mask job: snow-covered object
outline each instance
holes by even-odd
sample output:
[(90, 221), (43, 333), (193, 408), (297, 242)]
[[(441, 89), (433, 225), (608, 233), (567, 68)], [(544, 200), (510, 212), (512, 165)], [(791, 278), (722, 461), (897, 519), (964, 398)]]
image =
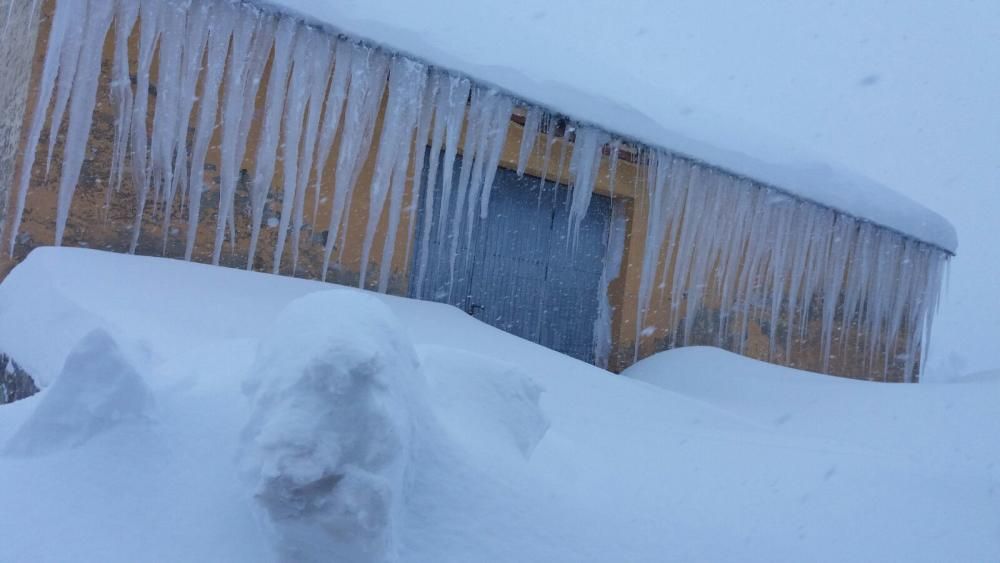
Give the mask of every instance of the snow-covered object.
[(268, 515), (277, 537), (283, 561), (396, 561), (402, 514), (405, 475), (409, 464), (414, 423), (411, 417), (422, 414), (413, 406), (422, 400), (422, 377), (415, 352), (398, 321), (387, 307), (371, 296), (345, 291), (317, 292), (294, 300), (278, 315), (262, 339), (246, 387), (252, 396), (253, 408), (244, 435), (244, 462), (255, 487), (255, 498)]
[[(359, 2), (329, 2), (314, 0), (253, 0), (256, 4), (273, 6), (284, 12), (296, 13), (308, 21), (330, 26), (338, 31), (382, 45), (499, 88), (521, 99), (621, 136), (674, 152), (780, 189), (788, 193), (898, 231), (953, 252), (957, 246), (956, 230), (941, 216), (877, 182), (842, 169), (758, 130), (749, 130), (733, 116), (721, 116), (691, 100), (679, 100), (670, 91), (671, 75), (658, 76), (655, 67), (640, 75), (623, 72), (620, 66), (607, 62), (615, 43), (598, 40), (586, 33), (576, 40), (563, 39), (555, 27), (566, 20), (565, 11), (577, 12), (576, 16), (601, 22), (604, 4), (565, 2), (542, 6), (529, 0), (490, 0), (458, 6), (446, 0), (401, 5), (391, 0)], [(648, 9), (640, 4), (620, 7), (642, 18)], [(509, 14), (500, 19), (485, 14)]]
[(530, 457), (550, 426), (550, 422), (540, 405), (543, 389), (535, 380), (514, 365), (480, 355), (437, 346), (421, 347), (422, 366), (428, 378), (428, 390), (441, 427), (461, 445), (469, 449), (480, 449), (487, 447), (496, 455), (495, 449), (502, 444), (526, 459)]
[(123, 355), (114, 339), (103, 329), (95, 329), (86, 336), (72, 349), (58, 378), (42, 392), (33, 412), (4, 446), (4, 453), (18, 455), (38, 455), (63, 448), (77, 446), (122, 423), (146, 420), (152, 403), (151, 395), (142, 377), (135, 368)]
[[(778, 167), (688, 141), (611, 103), (577, 92), (571, 84), (557, 93), (478, 65), (477, 84), (453, 72), (467, 70), (447, 53), (426, 52), (404, 34), (386, 43), (427, 61), (320, 31), (286, 14), (225, 0), (144, 0), (137, 16), (132, 0), (58, 1), (18, 188), (9, 248), (14, 249), (39, 138), (53, 97), (50, 140), (69, 111), (56, 217), (56, 245), (61, 241), (86, 148), (100, 68), (99, 48), (109, 31), (115, 34), (112, 94), (116, 116), (112, 176), (121, 176), (123, 150), (130, 158), (137, 207), (130, 248), (137, 249), (147, 198), (160, 208), (165, 249), (171, 220), (188, 203), (186, 259), (192, 256), (205, 180), (202, 166), (214, 135), (219, 142), (219, 189), (212, 262), (218, 265), (226, 238), (235, 245), (237, 189), (247, 148), (257, 142), (250, 194), (251, 240), (245, 263), (253, 266), (266, 206), (281, 201), (272, 271), (280, 272), (286, 246), (291, 245), (291, 273), (296, 271), (310, 179), (315, 177), (313, 202), (330, 201), (321, 278), (340, 263), (351, 229), (363, 232), (359, 284), (389, 290), (399, 231), (407, 249), (416, 246), (415, 210), (425, 211), (412, 294), (423, 297), (429, 273), (426, 256), (433, 228), (446, 255), (449, 280), (474, 263), (461, 249), (471, 248), (476, 221), (490, 221), (489, 201), (514, 109), (519, 104), (526, 118), (516, 167), (522, 172), (542, 135), (543, 177), (560, 178), (567, 160), (572, 188), (567, 240), (572, 247), (587, 211), (605, 153), (613, 157), (607, 170), (617, 172), (620, 155), (637, 161), (636, 209), (647, 221), (634, 221), (642, 259), (634, 330), (635, 356), (652, 335), (670, 345), (687, 342), (700, 312), (714, 302), (718, 343), (743, 352), (753, 323), (764, 327), (773, 359), (782, 348), (787, 362), (794, 341), (815, 330), (827, 370), (837, 332), (865, 335), (859, 354), (867, 370), (901, 363), (905, 379), (912, 379), (924, 353), (948, 253), (955, 249), (954, 231), (939, 217), (879, 187), (797, 161)], [(357, 18), (365, 10), (298, 0), (280, 0), (272, 3), (370, 38)], [(426, 183), (415, 181), (409, 210), (403, 207), (408, 178), (422, 179), (425, 141), (432, 147)], [(367, 188), (368, 213), (351, 213), (355, 190)], [(337, 146), (333, 185), (322, 186), (321, 171)], [(376, 153), (370, 185), (357, 186), (371, 151)], [(668, 311), (666, 326), (654, 326), (649, 314), (659, 307)], [(185, 134), (195, 113), (194, 144), (188, 156)], [(136, 95), (147, 91), (156, 67), (157, 96)], [(137, 68), (135, 88), (123, 77), (132, 66)], [(139, 35), (134, 54), (123, 35)], [(284, 185), (272, 186), (279, 161)], [(378, 280), (368, 280), (371, 265), (378, 264)], [(560, 128), (561, 148), (553, 155), (553, 143)], [(457, 176), (453, 172), (460, 147), (462, 159)], [(439, 201), (434, 193), (439, 175), (442, 181)], [(362, 216), (363, 225), (351, 225), (351, 216)]]

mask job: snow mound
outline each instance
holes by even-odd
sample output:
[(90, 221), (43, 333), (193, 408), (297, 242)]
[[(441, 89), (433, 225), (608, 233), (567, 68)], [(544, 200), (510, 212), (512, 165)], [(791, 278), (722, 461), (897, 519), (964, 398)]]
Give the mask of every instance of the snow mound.
[(146, 419), (152, 403), (150, 391), (136, 369), (126, 360), (114, 339), (104, 329), (95, 329), (85, 336), (69, 353), (61, 373), (41, 395), (37, 407), (11, 438), (5, 448), (6, 453), (17, 455), (36, 455), (83, 444), (95, 436), (125, 422)]
[[(39, 387), (44, 388), (59, 376), (66, 360), (68, 351), (95, 328), (110, 328), (105, 319), (81, 306), (79, 302), (63, 294), (63, 288), (48, 277), (34, 276), (22, 269), (16, 268), (4, 279), (0, 297), (0, 339), (5, 353), (16, 358), (18, 362), (35, 380)], [(34, 344), (36, 337), (43, 334), (50, 347), (41, 348)]]
[(253, 398), (252, 414), (244, 433), (244, 466), (255, 483), (255, 497), (270, 519), (281, 558), (297, 561), (387, 561), (396, 560), (404, 481), (410, 454), (416, 402), (420, 400), (422, 377), (414, 348), (393, 313), (376, 298), (356, 292), (328, 291), (309, 294), (290, 303), (278, 316), (268, 334), (263, 337), (246, 388)]
[[(637, 363), (623, 372), (624, 376), (643, 381), (684, 396), (711, 404), (787, 435), (821, 437), (858, 444), (883, 453), (894, 452), (925, 467), (942, 466), (948, 471), (965, 462), (993, 469), (997, 453), (995, 436), (1000, 433), (1000, 418), (996, 414), (996, 406), (1000, 398), (1000, 377), (983, 376), (965, 379), (963, 384), (942, 384), (936, 383), (902, 384), (854, 380), (802, 371), (765, 363), (711, 347), (686, 347), (656, 354)], [(942, 456), (943, 447), (952, 455)]]
[(513, 365), (473, 353), (437, 346), (421, 347), (421, 355), (435, 414), (453, 439), (467, 449), (488, 448), (493, 456), (497, 446), (507, 446), (525, 459), (529, 458), (550, 427), (550, 422), (539, 403), (544, 389), (532, 378)]

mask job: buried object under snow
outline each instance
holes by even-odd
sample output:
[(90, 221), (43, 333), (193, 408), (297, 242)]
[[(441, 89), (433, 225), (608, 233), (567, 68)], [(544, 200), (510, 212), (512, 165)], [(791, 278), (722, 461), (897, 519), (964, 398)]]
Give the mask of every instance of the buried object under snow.
[(415, 351), (391, 312), (375, 298), (339, 290), (313, 293), (293, 301), (279, 315), (262, 340), (245, 389), (253, 399), (251, 418), (244, 432), (243, 460), (247, 473), (256, 484), (255, 497), (268, 516), (282, 557), (297, 561), (394, 561), (402, 511), (403, 481), (410, 455), (414, 416), (422, 414), (423, 383)]
[(122, 354), (115, 340), (104, 329), (95, 329), (78, 342), (69, 354), (60, 375), (40, 394), (34, 411), (4, 446), (5, 453), (19, 455), (41, 454), (67, 447), (79, 446), (93, 437), (125, 422), (145, 420), (153, 400), (146, 384), (135, 368)]

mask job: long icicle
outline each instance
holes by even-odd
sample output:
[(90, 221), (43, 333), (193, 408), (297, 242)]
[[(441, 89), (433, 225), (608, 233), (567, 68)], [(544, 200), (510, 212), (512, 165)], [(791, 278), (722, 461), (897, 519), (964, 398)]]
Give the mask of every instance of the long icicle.
[[(44, 126), (60, 66), (63, 44), (71, 18), (75, 17), (75, 10), (81, 3), (76, 0), (57, 0), (48, 45), (39, 86), (39, 92), (31, 125), (24, 149), (14, 218), (11, 224), (8, 254), (12, 257), (22, 221), (30, 180), (42, 129)], [(72, 45), (68, 48), (77, 48)]]
[(55, 246), (61, 246), (72, 199), (76, 189), (86, 151), (87, 142), (92, 124), (101, 67), (100, 62), (103, 44), (113, 18), (113, 4), (109, 2), (95, 2), (88, 11), (78, 70), (74, 79), (69, 119), (63, 155), (63, 168), (58, 194), (55, 235)]
[(144, 211), (150, 185), (148, 158), (149, 143), (147, 125), (147, 116), (149, 105), (149, 84), (154, 52), (160, 34), (159, 21), (159, 5), (151, 0), (143, 0), (140, 4), (140, 22), (139, 53), (137, 67), (137, 83), (131, 122), (131, 163), (133, 184), (137, 193), (136, 200), (136, 207), (129, 253), (134, 253), (138, 245)]
[[(425, 89), (421, 97), (422, 101), (414, 146), (414, 165), (413, 169), (411, 199), (408, 211), (408, 226), (405, 246), (406, 252), (404, 264), (411, 265), (410, 257), (417, 243), (414, 239), (417, 220), (417, 214), (422, 202), (422, 197), (427, 188), (423, 183), (424, 176), (423, 172), (428, 148), (428, 138), (432, 130), (431, 125), (434, 118), (440, 84), (437, 73), (430, 71)], [(438, 160), (438, 154), (431, 150), (431, 161), (429, 166), (436, 169)], [(433, 193), (429, 193), (431, 200), (433, 208)], [(432, 183), (429, 191), (433, 191)], [(430, 219), (425, 212), (425, 218)]]
[(324, 100), (329, 82), (334, 50), (329, 37), (317, 30), (309, 29), (307, 32), (312, 56), (309, 61), (310, 68), (311, 84), (308, 96), (308, 116), (305, 123), (305, 131), (303, 135), (295, 197), (293, 206), (292, 231), (292, 275), (297, 274), (300, 246), (300, 241), (304, 224), (304, 211), (306, 195), (317, 149), (317, 141)]
[(128, 41), (137, 20), (139, 11), (139, 2), (116, 2), (117, 11), (115, 15), (115, 47), (112, 71), (112, 82), (111, 86), (112, 102), (115, 107), (115, 132), (111, 160), (111, 166), (105, 198), (105, 208), (109, 207), (112, 189), (116, 192), (120, 191), (128, 148), (134, 95), (131, 84)]
[(426, 69), (423, 65), (402, 57), (394, 57), (389, 73), (389, 89), (386, 107), (370, 190), (368, 217), (362, 247), (362, 257), (360, 267), (359, 287), (365, 287), (371, 251), (386, 199), (389, 194), (393, 176), (397, 171), (397, 162), (408, 161), (410, 148), (418, 114), (418, 98), (424, 87), (426, 79)]
[(324, 251), (324, 258), (321, 277), (325, 282), (335, 244), (338, 239), (346, 210), (350, 204), (355, 183), (370, 141), (375, 122), (377, 111), (385, 86), (389, 60), (385, 55), (364, 46), (353, 44), (350, 60), (350, 85), (344, 110), (343, 127), (335, 176), (335, 187)]
[(196, 89), (202, 74), (204, 57), (207, 49), (210, 11), (206, 2), (189, 8), (184, 51), (181, 64), (180, 99), (178, 106), (179, 115), (175, 125), (173, 152), (174, 165), (170, 183), (166, 185), (163, 228), (163, 252), (166, 253), (167, 242), (170, 234), (173, 208), (175, 194), (180, 193), (182, 197), (189, 179), (188, 132), (194, 107), (197, 100)]
[(199, 111), (191, 157), (190, 176), (188, 184), (188, 219), (184, 259), (191, 260), (196, 243), (204, 185), (204, 172), (207, 153), (215, 128), (222, 83), (234, 24), (233, 18), (219, 17), (225, 15), (218, 4), (213, 4), (209, 16), (214, 22), (209, 31), (208, 51), (206, 57), (206, 69), (203, 77)]
[(233, 211), (235, 192), (242, 163), (253, 105), (266, 61), (274, 42), (274, 22), (268, 17), (255, 18), (246, 15), (238, 22), (232, 37), (231, 57), (229, 62), (226, 79), (226, 88), (223, 104), (220, 174), (221, 178), (219, 208), (216, 224), (212, 260), (215, 265), (219, 264), (227, 225), (232, 222), (230, 215)]
[(276, 28), (274, 54), (266, 94), (263, 119), (255, 159), (255, 171), (251, 186), (251, 235), (246, 269), (252, 269), (258, 244), (264, 212), (275, 172), (277, 151), (281, 133), (281, 120), (285, 107), (285, 101), (288, 88), (288, 79), (297, 27), (294, 23), (287, 19), (279, 22)]
[(342, 40), (337, 40), (335, 49), (334, 68), (330, 83), (324, 114), (316, 160), (316, 179), (314, 187), (314, 198), (311, 222), (314, 230), (317, 223), (318, 212), (321, 202), (322, 182), (327, 160), (331, 152), (336, 135), (340, 128), (340, 123), (347, 92), (348, 85), (351, 74), (351, 60), (353, 49), (349, 42)]

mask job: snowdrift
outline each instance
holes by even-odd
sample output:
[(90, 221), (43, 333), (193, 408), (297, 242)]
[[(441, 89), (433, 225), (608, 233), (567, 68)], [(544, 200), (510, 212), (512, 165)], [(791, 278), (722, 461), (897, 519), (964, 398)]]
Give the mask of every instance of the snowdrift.
[[(302, 541), (312, 538), (371, 560), (429, 561), (900, 560), (991, 560), (1000, 555), (999, 448), (986, 438), (997, 431), (995, 379), (941, 387), (858, 384), (753, 364), (711, 351), (677, 351), (654, 357), (631, 370), (657, 385), (611, 374), (488, 327), (449, 307), (317, 283), (161, 259), (117, 255), (81, 249), (39, 249), (0, 284), (0, 346), (40, 377), (40, 394), (0, 408), (0, 448), (46, 409), (73, 368), (78, 347), (93, 330), (102, 329), (145, 385), (152, 407), (142, 415), (33, 455), (0, 454), (0, 527), (10, 560), (195, 561), (268, 561), (305, 553)], [(336, 540), (336, 532), (354, 525), (372, 532), (365, 547)], [(350, 471), (364, 471), (370, 487), (334, 489)], [(351, 396), (373, 407), (353, 411), (350, 423), (336, 405), (355, 408)], [(386, 518), (359, 518), (384, 500)], [(338, 509), (357, 501), (359, 510), (344, 519)], [(303, 483), (327, 494), (304, 494)], [(338, 394), (349, 381), (357, 392)]]

